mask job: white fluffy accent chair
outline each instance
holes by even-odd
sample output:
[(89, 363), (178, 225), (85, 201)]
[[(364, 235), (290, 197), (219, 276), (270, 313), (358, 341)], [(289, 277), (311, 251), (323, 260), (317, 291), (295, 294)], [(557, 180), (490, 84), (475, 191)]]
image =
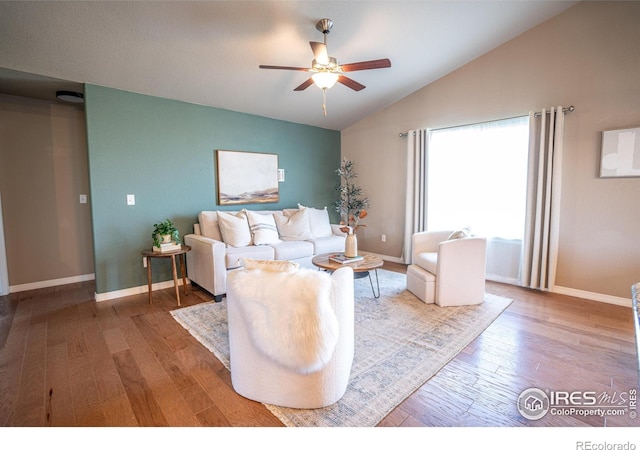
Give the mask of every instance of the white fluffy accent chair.
[(486, 269), (486, 238), (469, 236), (465, 232), (443, 231), (425, 231), (412, 235), (412, 261), (407, 270), (407, 289), (426, 303), (435, 303), (441, 306), (455, 306), (479, 304), (484, 301)]
[(340, 268), (331, 274), (313, 269), (305, 269), (281, 271), (265, 267), (261, 269), (239, 269), (228, 274), (227, 293), (231, 375), (233, 389), (244, 397), (264, 403), (285, 407), (309, 409), (325, 407), (338, 401), (346, 391), (354, 355), (354, 293), (353, 270), (349, 267)]

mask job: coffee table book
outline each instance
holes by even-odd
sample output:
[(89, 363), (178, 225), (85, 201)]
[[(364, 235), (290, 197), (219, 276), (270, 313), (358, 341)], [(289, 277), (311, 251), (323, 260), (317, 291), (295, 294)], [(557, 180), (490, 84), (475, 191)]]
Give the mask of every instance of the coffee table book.
[(162, 243), (161, 242), (160, 247), (153, 246), (153, 251), (156, 252), (162, 253), (172, 251), (180, 250), (181, 248), (181, 244), (178, 244), (174, 242), (169, 242), (171, 243)]
[(346, 264), (361, 261), (364, 259), (363, 256), (359, 255), (354, 257), (347, 257), (344, 253), (340, 253), (338, 254), (333, 254), (328, 258), (332, 261), (342, 264)]

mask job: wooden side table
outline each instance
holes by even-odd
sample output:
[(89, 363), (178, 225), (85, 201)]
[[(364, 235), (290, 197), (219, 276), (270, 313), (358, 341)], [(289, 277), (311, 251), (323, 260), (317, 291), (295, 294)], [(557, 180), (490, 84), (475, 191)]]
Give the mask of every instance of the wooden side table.
[(180, 306), (180, 299), (178, 281), (177, 275), (176, 256), (180, 258), (181, 272), (185, 297), (189, 293), (186, 279), (185, 260), (185, 254), (191, 250), (191, 247), (186, 245), (182, 245), (180, 250), (165, 252), (152, 251), (152, 250), (142, 252), (142, 256), (146, 258), (147, 267), (148, 287), (149, 303), (152, 304), (152, 273), (151, 264), (152, 258), (170, 258), (172, 265), (172, 272), (176, 297), (178, 306)]

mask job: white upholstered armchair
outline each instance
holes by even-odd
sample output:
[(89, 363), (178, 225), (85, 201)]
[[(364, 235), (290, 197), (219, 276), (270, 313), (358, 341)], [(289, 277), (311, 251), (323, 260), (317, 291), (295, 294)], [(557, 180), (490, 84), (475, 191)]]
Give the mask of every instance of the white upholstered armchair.
[(483, 301), (485, 292), (486, 258), (486, 239), (482, 237), (456, 237), (453, 231), (425, 231), (412, 235), (412, 259), (407, 271), (407, 289), (426, 303), (435, 303), (441, 306), (455, 306), (477, 304)]
[(228, 273), (227, 294), (231, 377), (234, 390), (244, 397), (261, 402), (285, 407), (311, 409), (331, 405), (340, 399), (346, 391), (354, 355), (354, 297), (353, 270), (349, 267), (340, 268), (331, 274), (311, 269), (298, 269), (287, 272), (266, 270), (238, 270)]

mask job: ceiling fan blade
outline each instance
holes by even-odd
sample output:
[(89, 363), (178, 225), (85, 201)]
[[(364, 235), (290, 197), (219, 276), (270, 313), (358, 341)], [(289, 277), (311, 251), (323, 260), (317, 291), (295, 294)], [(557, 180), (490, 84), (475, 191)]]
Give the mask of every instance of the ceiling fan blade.
[(390, 60), (385, 58), (386, 59), (381, 59), (354, 63), (350, 63), (341, 65), (342, 71), (345, 72), (350, 72), (354, 71), (374, 69), (387, 68), (391, 67), (391, 63)]
[(325, 65), (329, 64), (329, 57), (326, 45), (324, 43), (316, 42), (309, 42), (315, 59), (318, 64)]
[(280, 69), (285, 70), (306, 71), (311, 71), (311, 69), (307, 68), (294, 67), (288, 66), (282, 66), (264, 65), (260, 65), (259, 68), (264, 69)]
[(354, 80), (343, 75), (340, 75), (337, 81), (338, 82), (356, 91), (360, 91), (366, 87), (360, 83), (359, 83)]
[(312, 78), (310, 78), (308, 79), (300, 85), (293, 90), (295, 91), (300, 91), (304, 90), (310, 86), (314, 83)]

